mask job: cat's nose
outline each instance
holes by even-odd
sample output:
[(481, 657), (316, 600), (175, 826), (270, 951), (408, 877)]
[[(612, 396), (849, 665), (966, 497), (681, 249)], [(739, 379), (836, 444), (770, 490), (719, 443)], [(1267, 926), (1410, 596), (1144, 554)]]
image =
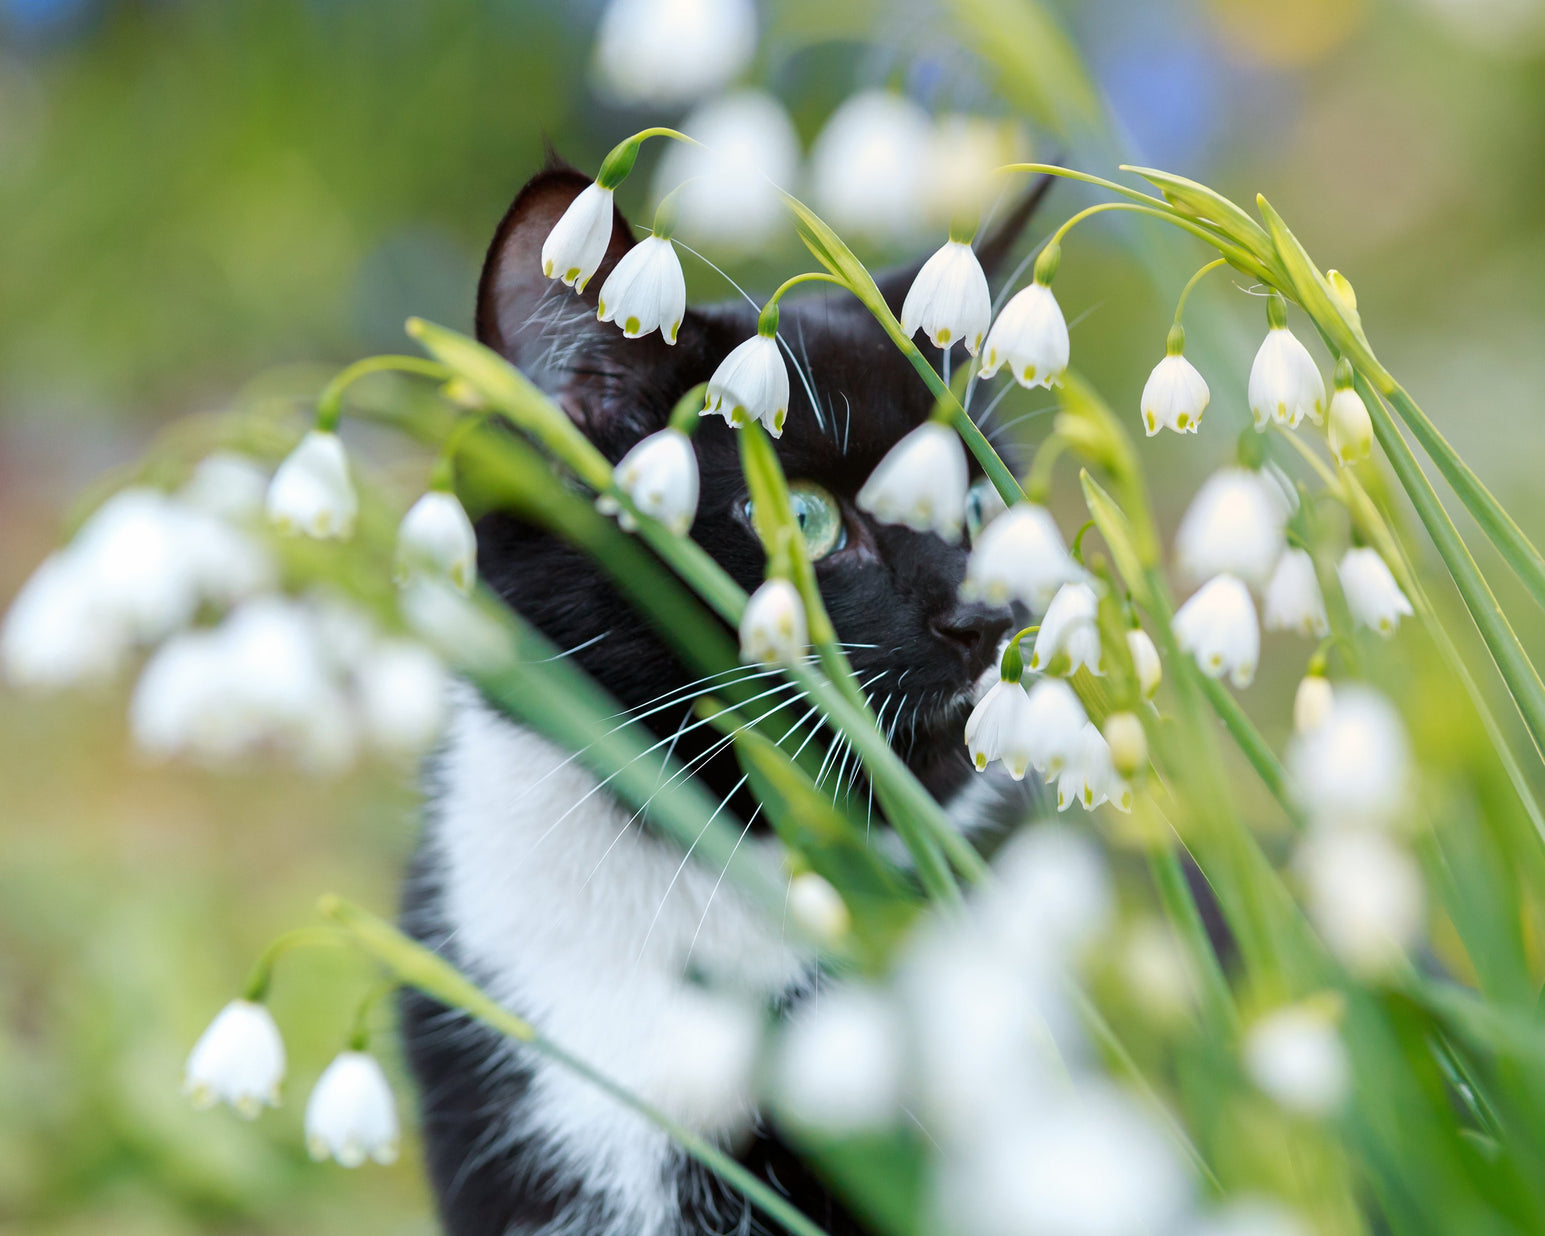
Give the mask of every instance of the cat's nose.
[(933, 619), (931, 627), (935, 635), (948, 644), (958, 647), (965, 655), (969, 671), (973, 676), (982, 672), (991, 664), (999, 644), (1013, 623), (1010, 609), (973, 603), (956, 605), (953, 609)]

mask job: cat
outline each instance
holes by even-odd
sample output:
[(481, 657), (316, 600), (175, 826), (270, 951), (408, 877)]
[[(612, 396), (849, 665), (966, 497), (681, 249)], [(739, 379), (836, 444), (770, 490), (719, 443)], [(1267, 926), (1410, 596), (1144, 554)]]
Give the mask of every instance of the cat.
[[(700, 1133), (716, 1139), (833, 1234), (865, 1230), (805, 1167), (745, 1094), (694, 1095), (662, 1065), (695, 998), (692, 974), (722, 976), (783, 1010), (819, 981), (814, 965), (729, 885), (596, 788), (596, 779), (546, 740), (500, 715), (464, 686), (445, 741), (426, 772), (426, 828), (404, 887), (403, 924), (554, 1040)], [(968, 547), (878, 522), (856, 510), (855, 493), (888, 449), (929, 414), (933, 400), (920, 378), (857, 300), (836, 291), (785, 301), (780, 334), (796, 361), (793, 397), (777, 454), (820, 533), (816, 574), (830, 616), (900, 755), (963, 829), (983, 822), (988, 808), (963, 746), (963, 721), (1015, 615), (958, 598)], [(400, 1005), (405, 1049), (418, 1086), (429, 1173), (448, 1236), (673, 1236), (770, 1230), (770, 1221), (653, 1127), (566, 1071), (411, 991)], [(597, 291), (634, 236), (618, 211), (606, 259), (582, 295), (541, 275), (541, 242), (587, 179), (553, 162), (519, 192), (494, 235), (478, 287), (476, 334), (548, 392), (613, 463), (644, 436), (663, 427), (673, 404), (755, 329), (756, 309), (746, 302), (689, 310), (672, 347), (655, 334), (634, 341), (595, 319)], [(489, 585), (663, 739), (741, 822), (756, 816), (734, 757), (706, 725), (690, 729), (693, 679), (587, 559), (551, 534), (495, 511), (478, 520), (479, 569)], [(703, 494), (691, 535), (748, 591), (763, 579), (764, 555), (750, 525), (734, 430), (712, 416), (694, 434)], [(1049, 182), (1040, 182), (978, 248), (990, 277), (1001, 268)], [(888, 302), (897, 310), (916, 266), (881, 280)], [(754, 825), (744, 843), (773, 867), (776, 842)]]

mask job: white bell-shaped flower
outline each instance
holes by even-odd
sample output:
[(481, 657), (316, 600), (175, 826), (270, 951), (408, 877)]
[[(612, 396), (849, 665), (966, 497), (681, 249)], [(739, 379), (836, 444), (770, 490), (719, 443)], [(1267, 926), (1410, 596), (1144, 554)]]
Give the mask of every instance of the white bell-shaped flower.
[(774, 1102), (781, 1115), (800, 1126), (838, 1136), (885, 1128), (901, 1115), (907, 1064), (903, 1024), (898, 1010), (883, 993), (866, 987), (842, 986), (823, 991), (801, 1005), (786, 1024), (774, 1063)]
[(264, 1106), (277, 1106), (287, 1063), (281, 1034), (265, 1005), (245, 998), (228, 1003), (200, 1036), (186, 1062), (183, 1090), (196, 1108), (206, 1108), (217, 1102), (225, 1102), (247, 1119), (255, 1118)]
[(960, 594), (968, 600), (980, 600), (997, 607), (1016, 599), (1036, 613), (1043, 612), (1061, 585), (1084, 579), (1084, 572), (1070, 555), (1051, 513), (1038, 504), (1023, 501), (990, 521), (977, 537), (969, 558)]
[(1355, 622), (1370, 629), (1387, 638), (1394, 634), (1402, 617), (1414, 615), (1411, 603), (1399, 586), (1386, 563), (1376, 550), (1368, 547), (1353, 547), (1348, 549), (1338, 565), (1337, 572), (1348, 607)]
[(446, 579), (464, 594), (469, 594), (476, 583), (477, 544), (475, 530), (463, 506), (452, 492), (432, 490), (422, 495), (409, 510), (399, 526), (396, 548), (396, 580), (402, 586), (417, 578)]
[(50, 555), (36, 570), (17, 595), (0, 628), (0, 657), (7, 681), (16, 686), (51, 690), (108, 679), (120, 667), (134, 641), (134, 633), (122, 619), (102, 604), (97, 594), (94, 576), (83, 559), (67, 550)]
[[(1057, 672), (1071, 677), (1082, 665), (1095, 675), (1103, 674), (1100, 639), (1097, 623), (1098, 598), (1088, 583), (1076, 582), (1063, 585), (1054, 596), (1042, 618), (1028, 667), (1039, 672)], [(1059, 661), (1066, 656), (1066, 669)]]
[(675, 344), (686, 306), (686, 285), (681, 263), (671, 239), (652, 234), (628, 250), (617, 263), (603, 284), (599, 295), (598, 317), (601, 322), (617, 322), (626, 338), (639, 338), (657, 328), (667, 344)]
[(813, 939), (829, 946), (836, 944), (846, 937), (851, 929), (851, 915), (846, 903), (836, 888), (824, 877), (813, 871), (804, 871), (794, 876), (788, 885), (787, 905), (790, 918)]
[(935, 128), (931, 117), (918, 103), (890, 90), (865, 90), (848, 98), (833, 112), (811, 147), (809, 181), (815, 206), (831, 225), (844, 235), (857, 234), (892, 242), (916, 236), (925, 220), (930, 170), (929, 152)]
[(279, 466), (268, 489), (266, 504), (269, 520), (282, 532), (303, 534), (317, 538), (347, 538), (352, 535), (358, 511), (358, 499), (352, 484), (345, 450), (338, 434), (324, 430), (312, 430), (307, 433), (295, 449)]
[(789, 406), (790, 387), (787, 367), (775, 335), (758, 334), (734, 348), (716, 368), (708, 383), (705, 406), (701, 415), (720, 414), (732, 426), (741, 426), (758, 419), (773, 437), (780, 437)]
[(1180, 568), (1192, 581), (1202, 581), (1227, 572), (1257, 587), (1265, 584), (1283, 551), (1285, 516), (1271, 483), (1255, 470), (1229, 466), (1212, 474), (1199, 489), (1177, 528), (1175, 547)]
[(805, 655), (809, 642), (807, 620), (802, 600), (795, 586), (787, 579), (773, 578), (765, 581), (749, 598), (740, 623), (739, 631), (741, 658), (748, 663), (793, 663)]
[(1248, 399), (1257, 431), (1272, 423), (1295, 427), (1307, 418), (1317, 425), (1323, 421), (1326, 398), (1323, 377), (1311, 354), (1284, 324), (1271, 326), (1253, 362), (1248, 385)]
[(1359, 977), (1374, 979), (1397, 967), (1421, 935), (1424, 916), (1423, 884), (1419, 867), (1409, 853), (1388, 836), (1362, 829), (1316, 831), (1304, 844), (1295, 860), (1303, 881), (1309, 917), (1332, 952)]
[(1028, 389), (1038, 386), (1049, 388), (1060, 380), (1068, 364), (1070, 347), (1067, 323), (1051, 289), (1043, 283), (1032, 282), (1009, 300), (989, 329), (982, 351), (981, 377), (990, 379), (1005, 364), (1017, 382)]
[(1152, 699), (1162, 681), (1163, 672), (1161, 659), (1151, 637), (1141, 627), (1134, 627), (1127, 631), (1127, 641), (1140, 691), (1144, 699)]
[(1086, 721), (1073, 745), (1067, 762), (1057, 779), (1057, 803), (1059, 812), (1076, 802), (1088, 811), (1108, 801), (1122, 811), (1130, 811), (1132, 800), (1131, 789), (1116, 771), (1109, 744), (1098, 728), (1092, 722)]
[(425, 646), (409, 639), (391, 639), (376, 641), (354, 671), (361, 716), (368, 737), (377, 748), (391, 756), (415, 756), (427, 750), (443, 730), (448, 710), (447, 692), (449, 681), (442, 661)]
[(603, 13), (596, 33), (595, 68), (602, 84), (615, 101), (625, 106), (670, 107), (712, 94), (734, 80), (751, 60), (756, 45), (757, 19), (754, 0), (612, 0)]
[(1293, 711), (1293, 726), (1296, 734), (1303, 735), (1315, 729), (1331, 715), (1335, 698), (1334, 690), (1329, 680), (1321, 673), (1309, 672), (1300, 682), (1295, 692)]
[(615, 210), (613, 191), (593, 182), (580, 192), (565, 210), (544, 241), (541, 252), (541, 262), (544, 276), (558, 280), (582, 292), (604, 259), (613, 234)]
[(921, 328), (935, 347), (946, 348), (956, 342), (963, 342), (968, 354), (977, 355), (991, 320), (991, 297), (986, 276), (970, 243), (952, 238), (924, 263), (905, 297), (900, 318), (903, 331), (910, 338)]
[(1349, 466), (1369, 457), (1372, 449), (1373, 429), (1367, 406), (1355, 389), (1348, 385), (1334, 389), (1329, 406), (1327, 431), (1331, 453), (1340, 465)]
[(344, 1167), (355, 1168), (372, 1159), (383, 1165), (395, 1162), (399, 1148), (399, 1127), (393, 1094), (381, 1066), (371, 1054), (351, 1049), (338, 1054), (322, 1074), (308, 1100), (305, 1116), (305, 1138), (309, 1153), (317, 1161), (331, 1157)]
[(1164, 428), (1183, 433), (1198, 433), (1201, 418), (1210, 401), (1210, 392), (1206, 381), (1192, 363), (1179, 351), (1167, 354), (1153, 369), (1145, 384), (1140, 401), (1141, 414), (1147, 436), (1152, 437)]
[[(699, 495), (699, 468), (690, 439), (680, 430), (668, 427), (643, 439), (626, 454), (614, 470), (613, 480), (642, 513), (660, 521), (678, 535), (686, 535), (695, 519)], [(624, 530), (633, 531), (638, 524), (633, 515), (610, 495), (603, 494), (595, 500), (597, 508), (606, 514), (615, 514)]]
[(1294, 631), (1304, 636), (1322, 638), (1328, 633), (1329, 627), (1325, 605), (1311, 556), (1302, 548), (1290, 547), (1283, 552), (1265, 590), (1264, 623), (1267, 630)]
[(1071, 759), (1084, 725), (1088, 718), (1075, 692), (1064, 679), (1041, 677), (1028, 690), (1028, 706), (1023, 724), (1024, 738), (1031, 766), (1049, 780), (1057, 776)]
[(1260, 634), (1256, 611), (1248, 589), (1242, 581), (1232, 575), (1222, 574), (1209, 581), (1181, 606), (1174, 619), (1173, 630), (1179, 647), (1192, 655), (1205, 674), (1215, 678), (1228, 674), (1235, 687), (1244, 688), (1252, 682), (1258, 662)]
[(977, 772), (985, 771), (991, 761), (1000, 760), (1015, 781), (1022, 780), (1030, 764), (1029, 699), (1021, 683), (999, 679), (975, 706), (965, 725), (965, 741)]
[(1287, 761), (1299, 797), (1313, 823), (1328, 827), (1388, 828), (1399, 822), (1407, 805), (1410, 791), (1411, 757), (1404, 727), (1394, 706), (1379, 693), (1354, 683), (1337, 686), (1329, 715), (1318, 724), (1297, 735), (1288, 748)]
[(177, 493), (178, 499), (189, 507), (231, 522), (242, 523), (256, 520), (262, 513), (269, 480), (267, 471), (250, 457), (232, 451), (217, 450), (198, 462), (188, 480)]
[(1243, 1050), (1245, 1068), (1256, 1085), (1284, 1108), (1305, 1115), (1321, 1117), (1333, 1114), (1344, 1102), (1351, 1083), (1350, 1061), (1337, 1029), (1327, 1011), (1304, 1003), (1279, 1009), (1256, 1023), (1246, 1034)]
[(953, 429), (930, 420), (913, 430), (894, 445), (871, 474), (857, 495), (857, 505), (883, 523), (903, 525), (919, 532), (933, 532), (951, 543), (960, 541), (970, 481), (964, 446)]

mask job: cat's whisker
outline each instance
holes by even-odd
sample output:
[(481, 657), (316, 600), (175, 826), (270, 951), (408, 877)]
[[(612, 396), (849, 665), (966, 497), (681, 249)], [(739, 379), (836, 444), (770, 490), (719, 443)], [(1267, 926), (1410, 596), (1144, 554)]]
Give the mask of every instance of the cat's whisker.
[[(801, 356), (803, 360), (803, 372), (796, 362), (796, 371), (800, 373), (802, 382), (810, 399), (819, 431), (824, 433), (826, 428), (825, 417), (813, 385), (813, 369), (809, 360), (802, 318), (796, 318), (796, 324)], [(791, 348), (785, 344), (791, 360), (795, 359)]]
[(846, 393), (843, 393), (846, 410), (842, 450), (843, 455), (848, 454), (852, 417), (851, 403)]
[(608, 629), (586, 641), (548, 657), (524, 663), (525, 664), (544, 664), (568, 658), (597, 644), (612, 634), (612, 630)]
[(1016, 386), (1014, 382), (1010, 381), (1002, 384), (1001, 389), (996, 392), (979, 418), (973, 418), (979, 427), (985, 426), (989, 421), (999, 405)]
[(1028, 411), (1001, 425), (994, 428), (994, 430), (986, 435), (990, 442), (1007, 431), (1024, 422), (1057, 411), (1057, 404), (1044, 406)]

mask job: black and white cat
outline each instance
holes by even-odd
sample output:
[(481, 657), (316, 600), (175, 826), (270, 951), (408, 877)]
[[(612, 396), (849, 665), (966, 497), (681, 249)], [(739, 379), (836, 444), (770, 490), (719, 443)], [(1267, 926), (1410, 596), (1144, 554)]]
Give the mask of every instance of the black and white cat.
[[(834, 1233), (861, 1231), (741, 1093), (691, 1094), (664, 1063), (694, 994), (692, 974), (722, 974), (781, 1008), (811, 986), (814, 967), (732, 888), (632, 817), (568, 754), (496, 713), (467, 689), (458, 701), (447, 741), (430, 768), (428, 824), (405, 891), (404, 924), (555, 1040), (671, 1115), (721, 1142)], [(1012, 615), (957, 599), (967, 549), (874, 520), (856, 510), (855, 493), (889, 448), (930, 412), (930, 393), (869, 315), (851, 296), (835, 294), (787, 302), (781, 328), (819, 404), (798, 380), (778, 453), (811, 518), (828, 522), (816, 568), (825, 603), (861, 679), (894, 725), (894, 743), (917, 775), (966, 827), (983, 813), (961, 736), (978, 680), (989, 668)], [(420, 1088), (428, 1167), (450, 1236), (666, 1236), (761, 1230), (762, 1216), (648, 1125), (572, 1075), (423, 997), (405, 996), (402, 1033)], [(549, 229), (587, 181), (567, 168), (544, 170), (520, 192), (494, 236), (479, 287), (477, 334), (546, 389), (612, 461), (665, 422), (673, 404), (755, 329), (755, 309), (741, 303), (688, 312), (674, 347), (654, 335), (633, 342), (596, 320), (595, 294), (633, 236), (619, 213), (607, 256), (584, 297), (543, 277), (538, 254)], [(480, 571), (493, 587), (630, 710), (690, 687), (693, 679), (582, 555), (546, 532), (495, 513), (478, 524)], [(763, 554), (749, 523), (734, 431), (710, 417), (695, 435), (703, 492), (692, 536), (746, 589), (763, 579)], [(752, 818), (733, 753), (707, 754), (715, 736), (705, 727), (679, 734), (674, 753), (685, 762), (707, 755), (695, 772), (743, 821)], [(1032, 193), (978, 250), (990, 275), (1002, 264), (1040, 193)], [(645, 721), (663, 738), (681, 732), (694, 702), (689, 696)], [(881, 282), (897, 308), (914, 270)], [(775, 863), (774, 842), (753, 832), (745, 844)]]

